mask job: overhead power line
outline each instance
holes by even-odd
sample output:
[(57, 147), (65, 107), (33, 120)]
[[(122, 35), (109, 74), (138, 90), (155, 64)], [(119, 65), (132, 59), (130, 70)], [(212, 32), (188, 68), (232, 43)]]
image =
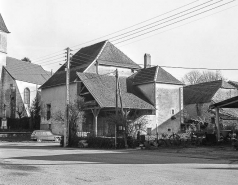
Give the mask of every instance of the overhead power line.
[(215, 9), (226, 5), (235, 1), (237, 0), (234, 0), (223, 4), (210, 9), (204, 11), (191, 16), (185, 18), (175, 22), (169, 24), (155, 29), (149, 31), (141, 34), (139, 35), (137, 35), (128, 39), (120, 41), (116, 43), (115, 44), (115, 45), (120, 43), (125, 42), (132, 39), (139, 37), (144, 35), (158, 30), (164, 28), (175, 24), (191, 18), (194, 17), (195, 17), (202, 14), (210, 11)]
[[(213, 5), (222, 1), (224, 0), (222, 0), (218, 1), (212, 4), (210, 4), (206, 6), (199, 9), (197, 9), (193, 11), (186, 14), (184, 14), (180, 16), (176, 17), (175, 16), (179, 15), (180, 14), (188, 11), (203, 5), (208, 3), (214, 0), (209, 0), (211, 1), (208, 1), (204, 3), (198, 5), (188, 9), (175, 14), (164, 18), (159, 20), (143, 26), (129, 31), (116, 36), (108, 39), (110, 40), (127, 34), (138, 30), (143, 31), (146, 29), (142, 30), (139, 29), (145, 28), (150, 29), (148, 28), (153, 28), (154, 27), (165, 23), (181, 17), (202, 9)], [(156, 24), (157, 23), (168, 19), (173, 17), (174, 17), (176, 18), (160, 23), (161, 24)], [(150, 26), (152, 27), (146, 28), (151, 25), (153, 25), (155, 26)], [(118, 39), (111, 41), (113, 42), (117, 40), (118, 40)], [(156, 25), (154, 25), (155, 23)]]
[[(78, 58), (75, 59), (80, 60), (82, 61), (84, 59), (79, 59), (82, 58), (87, 59), (91, 58), (95, 58), (95, 56), (93, 56), (80, 52), (78, 53), (81, 54), (81, 55), (77, 55), (76, 57)], [(199, 12), (201, 13), (185, 18), (188, 19), (190, 18), (206, 12), (210, 11), (214, 9), (225, 5), (232, 2), (237, 1), (235, 0), (228, 2), (214, 8), (212, 8), (203, 12)], [(138, 35), (134, 37), (121, 41), (115, 44), (117, 44), (122, 43), (137, 37), (147, 34), (151, 32), (155, 31), (155, 30), (151, 30), (151, 31), (144, 33), (140, 35)], [(46, 62), (49, 64), (44, 64), (46, 65), (50, 65), (58, 63), (60, 61), (52, 62), (54, 63), (49, 63), (48, 62), (57, 60), (58, 58), (56, 59), (48, 60), (41, 63), (46, 63)], [(162, 26), (165, 27), (169, 26), (173, 24), (177, 24), (175, 23), (180, 22), (186, 20), (184, 19), (181, 20), (165, 26)], [(48, 57), (48, 58), (52, 58), (56, 56), (50, 56), (52, 57)], [(159, 28), (155, 29), (157, 30), (158, 29), (161, 29), (161, 27)], [(85, 56), (80, 56), (83, 55)], [(208, 2), (210, 2), (209, 0)], [(219, 0), (218, 2), (220, 2)], [(74, 56), (75, 56), (74, 54), (73, 58)], [(75, 60), (74, 58), (73, 59)]]
[(133, 43), (138, 42), (145, 39), (161, 34), (174, 29), (187, 25), (200, 20), (214, 15), (227, 10), (233, 8), (237, 7), (238, 5), (236, 5), (231, 7), (230, 7), (214, 13), (207, 16), (205, 16), (203, 17), (189, 22), (181, 25), (179, 26), (174, 27), (170, 29), (160, 32), (156, 34), (152, 35), (149, 36), (135, 41), (122, 45), (118, 46), (121, 47), (132, 44)]
[(197, 1), (194, 1), (190, 3), (184, 5), (169, 11), (158, 15), (156, 16), (146, 20), (133, 25), (119, 30), (103, 36), (83, 43), (73, 46), (70, 47), (72, 48), (83, 45), (84, 44), (85, 44), (101, 39), (112, 35), (120, 32), (134, 27), (140, 25), (144, 23), (152, 20), (162, 16), (170, 13), (185, 7), (190, 5), (200, 0), (195, 0)]
[[(197, 1), (194, 1), (190, 3), (184, 5), (169, 11), (162, 14), (160, 14), (154, 17), (138, 23), (128, 27), (122, 29), (117, 31), (103, 36), (80, 44), (73, 46), (69, 47), (72, 48), (79, 46), (95, 41), (106, 37), (120, 32), (136, 26), (144, 23), (157, 18), (170, 13), (182, 8), (183, 8), (192, 4), (200, 0), (195, 0)], [(42, 59), (49, 56), (53, 55), (60, 52), (65, 51), (65, 49), (61, 50), (57, 52), (55, 52), (51, 54), (40, 57), (33, 59), (34, 60)]]
[(235, 70), (233, 71), (237, 70), (238, 70), (238, 69), (230, 68), (231, 69), (227, 68), (199, 68), (187, 67), (173, 66), (159, 66), (161, 67), (168, 68), (172, 68), (187, 69), (191, 69), (196, 70), (194, 69), (199, 70), (211, 70), (221, 71), (224, 70), (222, 71), (227, 70), (229, 71), (230, 70)]

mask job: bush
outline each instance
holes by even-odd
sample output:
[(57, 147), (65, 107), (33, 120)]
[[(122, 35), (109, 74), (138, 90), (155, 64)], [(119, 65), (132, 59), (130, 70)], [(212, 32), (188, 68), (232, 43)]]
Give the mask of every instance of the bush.
[[(87, 140), (88, 146), (90, 148), (95, 148), (110, 149), (114, 149), (115, 147), (115, 139), (113, 138), (108, 138), (89, 136), (91, 137), (76, 137), (72, 138), (69, 144), (70, 147), (77, 147), (80, 140)], [(128, 147), (130, 148), (134, 148), (138, 146), (139, 146), (139, 142), (131, 137), (128, 137)], [(125, 148), (125, 143), (123, 138), (117, 138), (117, 149), (120, 149)]]
[(16, 118), (17, 119), (11, 118), (7, 118), (7, 125), (10, 130), (26, 130), (30, 129), (29, 127), (29, 123), (30, 119), (31, 118), (25, 117), (20, 119)]

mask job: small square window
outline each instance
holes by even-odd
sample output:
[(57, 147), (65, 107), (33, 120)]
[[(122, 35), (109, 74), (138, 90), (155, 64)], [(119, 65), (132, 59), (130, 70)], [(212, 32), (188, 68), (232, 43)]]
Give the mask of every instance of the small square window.
[(175, 110), (173, 109), (171, 109), (171, 114), (174, 115), (175, 114)]
[(151, 131), (152, 129), (151, 128), (147, 128), (147, 135), (151, 135)]

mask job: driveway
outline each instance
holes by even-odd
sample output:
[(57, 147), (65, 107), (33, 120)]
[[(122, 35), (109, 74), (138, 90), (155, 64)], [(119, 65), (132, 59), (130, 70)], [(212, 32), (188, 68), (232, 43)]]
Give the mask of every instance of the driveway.
[(104, 150), (82, 149), (60, 148), (57, 143), (0, 143), (0, 184), (92, 184), (186, 184), (237, 184), (238, 167), (237, 163), (238, 159), (236, 151), (220, 148), (216, 148), (213, 156), (209, 148), (170, 149), (152, 150)]

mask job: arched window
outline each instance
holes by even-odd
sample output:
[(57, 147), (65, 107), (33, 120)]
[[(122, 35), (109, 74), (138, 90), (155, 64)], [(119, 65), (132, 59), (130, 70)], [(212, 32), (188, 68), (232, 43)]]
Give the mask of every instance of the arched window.
[(30, 104), (30, 92), (29, 88), (25, 88), (24, 91), (24, 103), (26, 104)]

